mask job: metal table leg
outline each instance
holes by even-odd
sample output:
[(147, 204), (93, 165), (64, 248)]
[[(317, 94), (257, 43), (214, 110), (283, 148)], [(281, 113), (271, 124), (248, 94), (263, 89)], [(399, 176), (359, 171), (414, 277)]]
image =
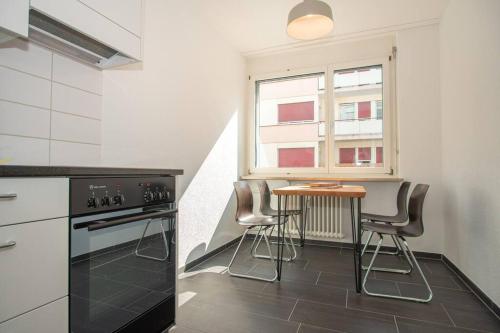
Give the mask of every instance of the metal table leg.
[(355, 211), (354, 198), (350, 198), (351, 220), (352, 234), (353, 254), (355, 274), (355, 279), (356, 289), (357, 293), (361, 293), (361, 283), (362, 279), (361, 254), (361, 198), (357, 198), (357, 206)]
[(300, 227), (299, 233), (300, 239), (300, 246), (304, 248), (305, 242), (305, 236), (307, 221), (308, 213), (309, 201), (309, 197), (301, 196), (300, 199), (300, 210), (302, 211)]
[(288, 195), (285, 195), (284, 209), (284, 213), (282, 215), (281, 199), (281, 195), (278, 195), (278, 227), (277, 234), (278, 232), (277, 239), (277, 258), (276, 262), (277, 266), (277, 274), (278, 272), (277, 280), (280, 281), (281, 279), (282, 268), (283, 258), (283, 249), (285, 233), (285, 224), (287, 221), (287, 207)]

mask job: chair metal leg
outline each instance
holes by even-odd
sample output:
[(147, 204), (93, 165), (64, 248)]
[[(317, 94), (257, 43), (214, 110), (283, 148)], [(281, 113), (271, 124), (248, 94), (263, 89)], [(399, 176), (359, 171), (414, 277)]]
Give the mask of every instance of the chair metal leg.
[(248, 228), (244, 233), (237, 247), (229, 264), (227, 269), (228, 273), (232, 276), (251, 279), (269, 282), (274, 282), (277, 278), (278, 274), (275, 263), (274, 258), (272, 254), (268, 238), (265, 232), (267, 228), (266, 227), (263, 231), (264, 238), (268, 249), (271, 262), (271, 265), (274, 269), (274, 274), (273, 278), (268, 279), (250, 275), (248, 274), (243, 274), (235, 273), (231, 272), (231, 267), (242, 244), (248, 232), (252, 228)]
[[(289, 262), (294, 260), (296, 258), (297, 254), (293, 240), (291, 235), (289, 225), (287, 221), (286, 226), (286, 230), (288, 234), (288, 237), (291, 243), (291, 249), (285, 236), (284, 240), (284, 244), (287, 249), (289, 256), (288, 258), (283, 258), (283, 261)], [(266, 255), (261, 255), (256, 253), (264, 235), (265, 230), (261, 236), (260, 234), (260, 238), (254, 248), (252, 243), (251, 254), (254, 258), (265, 259), (270, 259), (270, 257)], [(271, 235), (274, 230), (274, 225), (270, 230), (269, 235)], [(277, 242), (270, 242), (273, 243), (277, 244)], [(256, 235), (258, 236), (260, 232), (261, 231)], [(255, 243), (255, 238), (254, 241)]]
[[(405, 250), (403, 250), (404, 255), (406, 260), (407, 260), (409, 267), (408, 269), (387, 268), (383, 267), (372, 267), (371, 270), (374, 271), (387, 272), (403, 274), (408, 274), (412, 273), (413, 265), (407, 254)], [(398, 243), (398, 248), (401, 247), (398, 240), (394, 235), (390, 235), (393, 240), (397, 245)], [(368, 241), (365, 245), (364, 250), (367, 246), (373, 235), (373, 232), (370, 232), (370, 235)], [(362, 266), (363, 271), (368, 269), (368, 267), (366, 266)], [(382, 251), (379, 251), (378, 254), (382, 254)], [(364, 252), (363, 250), (362, 254), (362, 256)]]
[(428, 297), (424, 298), (404, 297), (404, 296), (384, 294), (371, 292), (366, 288), (367, 279), (372, 269), (376, 258), (379, 253), (380, 248), (383, 241), (383, 234), (378, 234), (380, 238), (373, 256), (368, 267), (368, 269), (364, 277), (362, 286), (364, 292), (368, 295), (378, 297), (390, 298), (418, 302), (423, 303), (427, 303), (432, 300), (433, 294), (431, 289), (428, 283), (426, 278), (413, 254), (406, 241), (403, 238), (404, 250), (409, 252), (411, 258), (418, 270), (420, 274), (423, 279), (427, 289), (429, 293)]
[(161, 236), (162, 234), (163, 241), (165, 248), (165, 257), (161, 258), (140, 254), (139, 251), (140, 246), (151, 223), (153, 221), (152, 219), (148, 220), (148, 221), (140, 239), (136, 246), (135, 251), (135, 255), (142, 258), (159, 261), (165, 261), (169, 258), (170, 254), (169, 248), (168, 241), (165, 234), (165, 230), (163, 224), (163, 220), (160, 220)]

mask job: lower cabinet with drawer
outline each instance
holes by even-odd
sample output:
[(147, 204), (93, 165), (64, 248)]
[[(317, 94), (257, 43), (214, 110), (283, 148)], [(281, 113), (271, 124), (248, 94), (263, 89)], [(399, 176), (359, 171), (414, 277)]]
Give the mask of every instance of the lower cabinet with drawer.
[(63, 298), (55, 301), (16, 317), (0, 324), (0, 333), (68, 333), (68, 329), (69, 325), (68, 320), (68, 297)]
[[(15, 330), (7, 329), (5, 325), (23, 325), (15, 323), (25, 316), (29, 317), (30, 311), (37, 311), (57, 300), (68, 295), (68, 219), (63, 217), (55, 219), (11, 225), (0, 227), (0, 265), (1, 269), (0, 280), (0, 332), (19, 332)], [(38, 328), (30, 332), (60, 332), (57, 330), (45, 330)], [(14, 320), (13, 324), (8, 324), (10, 319)], [(31, 325), (29, 319), (25, 325)], [(35, 316), (32, 323), (37, 321)], [(46, 325), (51, 324), (48, 319)], [(68, 313), (66, 308), (63, 313)]]

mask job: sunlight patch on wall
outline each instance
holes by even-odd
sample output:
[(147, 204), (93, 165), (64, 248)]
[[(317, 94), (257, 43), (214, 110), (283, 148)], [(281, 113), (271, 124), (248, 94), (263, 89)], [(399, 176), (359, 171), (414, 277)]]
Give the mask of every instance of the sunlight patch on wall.
[(233, 192), (233, 182), (237, 180), (238, 160), (238, 112), (235, 112), (189, 185), (179, 201), (179, 267), (184, 266), (192, 251), (204, 252), (210, 243)]

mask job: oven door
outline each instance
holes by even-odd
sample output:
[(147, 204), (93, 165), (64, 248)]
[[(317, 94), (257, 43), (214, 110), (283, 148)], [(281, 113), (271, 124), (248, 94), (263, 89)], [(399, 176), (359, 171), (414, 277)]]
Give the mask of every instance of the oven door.
[(176, 210), (169, 208), (145, 211), (140, 209), (75, 218), (71, 218), (70, 303), (70, 325), (72, 333), (143, 332), (160, 332), (173, 324), (175, 311), (175, 240)]

